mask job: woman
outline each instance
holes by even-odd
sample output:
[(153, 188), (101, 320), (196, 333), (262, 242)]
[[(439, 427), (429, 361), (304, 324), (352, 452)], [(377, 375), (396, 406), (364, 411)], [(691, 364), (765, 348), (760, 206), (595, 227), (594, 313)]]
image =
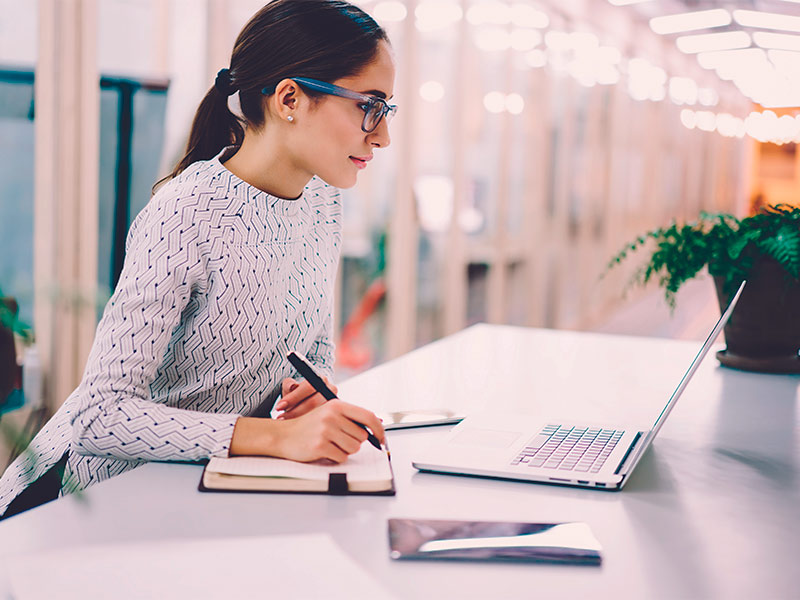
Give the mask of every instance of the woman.
[[(324, 375), (332, 374), (332, 296), (341, 238), (339, 187), (351, 187), (376, 150), (389, 144), (387, 121), (396, 109), (385, 101), (392, 96), (395, 67), (385, 32), (359, 8), (339, 0), (274, 0), (255, 15), (238, 36), (228, 69), (222, 69), (196, 112), (185, 156), (130, 227), (123, 273), (100, 321), (81, 384), (0, 479), (0, 511), (5, 517), (128, 470), (148, 461), (194, 461), (229, 455), (270, 455), (301, 461), (324, 459), (343, 462), (368, 436), (355, 422), (365, 424), (382, 441), (385, 431), (372, 412), (337, 400), (326, 403), (306, 382), (295, 381), (285, 355), (293, 349), (304, 353)], [(228, 97), (238, 91), (242, 117), (237, 117), (228, 109)], [(281, 392), (278, 419), (265, 419)]]

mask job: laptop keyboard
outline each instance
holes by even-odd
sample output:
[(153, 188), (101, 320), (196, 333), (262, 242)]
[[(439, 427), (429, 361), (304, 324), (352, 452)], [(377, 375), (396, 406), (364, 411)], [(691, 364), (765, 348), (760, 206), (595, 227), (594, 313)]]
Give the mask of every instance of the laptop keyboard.
[(511, 465), (527, 465), (531, 467), (538, 467), (581, 472), (597, 473), (601, 468), (625, 432), (621, 430), (553, 425), (546, 425), (511, 462)]

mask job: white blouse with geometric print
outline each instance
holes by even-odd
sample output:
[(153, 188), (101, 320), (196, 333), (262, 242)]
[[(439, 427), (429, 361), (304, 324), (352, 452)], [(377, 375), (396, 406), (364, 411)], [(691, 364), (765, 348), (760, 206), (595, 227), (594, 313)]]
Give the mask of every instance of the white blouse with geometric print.
[(192, 461), (227, 455), (235, 421), (240, 416), (266, 416), (279, 394), (282, 378), (297, 375), (284, 356), (291, 350), (303, 351), (324, 374), (331, 375), (333, 363), (332, 322), (333, 290), (341, 243), (341, 207), (338, 191), (314, 177), (298, 199), (289, 200), (271, 196), (242, 181), (223, 166), (220, 156), (195, 163), (162, 187), (136, 218), (128, 234), (125, 263), (116, 288), (103, 313), (81, 383), (31, 443), (30, 448), (9, 467), (0, 480), (0, 516), (15, 497), (69, 451), (64, 492), (78, 490), (149, 461)]

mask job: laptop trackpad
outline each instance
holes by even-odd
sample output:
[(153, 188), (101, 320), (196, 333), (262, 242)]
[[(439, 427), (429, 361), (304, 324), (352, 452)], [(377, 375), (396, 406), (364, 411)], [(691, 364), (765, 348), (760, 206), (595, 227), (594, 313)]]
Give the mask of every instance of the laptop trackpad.
[(450, 443), (492, 448), (502, 448), (509, 447), (518, 439), (521, 434), (517, 432), (471, 428), (465, 428), (460, 431), (452, 439)]

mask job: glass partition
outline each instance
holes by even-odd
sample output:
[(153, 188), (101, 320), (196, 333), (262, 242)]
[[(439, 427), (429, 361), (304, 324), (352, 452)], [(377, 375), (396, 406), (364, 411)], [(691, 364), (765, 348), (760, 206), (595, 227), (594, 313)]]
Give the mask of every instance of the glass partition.
[(98, 247), (98, 282), (107, 295), (116, 284), (122, 265), (127, 231), (136, 215), (150, 199), (152, 186), (158, 178), (164, 134), (167, 93), (167, 83), (123, 78), (103, 77), (101, 81), (100, 172)]
[(2, 293), (16, 298), (20, 308), (20, 319), (29, 324), (33, 324), (33, 226), (34, 132), (33, 72), (29, 70), (19, 70), (0, 67), (0, 289)]

